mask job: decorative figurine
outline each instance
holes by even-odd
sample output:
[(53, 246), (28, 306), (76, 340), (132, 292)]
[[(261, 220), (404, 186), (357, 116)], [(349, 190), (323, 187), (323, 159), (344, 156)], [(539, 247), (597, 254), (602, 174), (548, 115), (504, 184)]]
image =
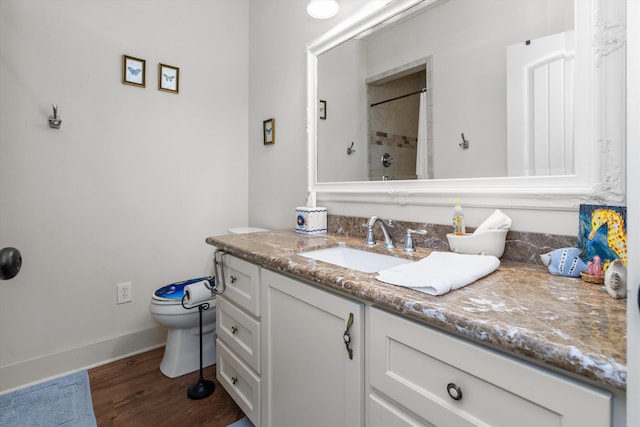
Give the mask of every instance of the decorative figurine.
[(616, 299), (625, 298), (627, 293), (626, 280), (626, 268), (620, 259), (615, 259), (608, 267), (604, 276), (604, 286), (607, 293), (612, 297)]
[(587, 264), (588, 268), (588, 274), (592, 276), (602, 276), (603, 272), (601, 263), (600, 256), (596, 255), (593, 257), (593, 261), (589, 261)]
[(560, 248), (545, 254), (540, 255), (543, 264), (547, 266), (550, 273), (554, 275), (573, 277), (580, 277), (580, 273), (588, 269), (587, 265), (580, 257), (581, 249), (573, 247), (567, 248)]

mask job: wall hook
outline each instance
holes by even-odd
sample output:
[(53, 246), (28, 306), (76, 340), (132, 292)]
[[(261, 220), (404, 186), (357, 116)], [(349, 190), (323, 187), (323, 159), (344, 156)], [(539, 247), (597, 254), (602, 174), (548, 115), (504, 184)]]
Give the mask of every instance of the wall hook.
[(465, 138), (464, 133), (461, 133), (462, 141), (459, 145), (462, 149), (468, 149), (469, 147), (469, 141), (466, 139)]
[(351, 142), (351, 146), (347, 148), (347, 154), (350, 155), (354, 153), (355, 153), (356, 150), (354, 148), (353, 150), (354, 142)]
[(49, 126), (54, 129), (59, 129), (61, 125), (62, 121), (61, 117), (58, 117), (57, 110), (57, 104), (52, 104), (53, 110), (53, 115), (49, 117), (48, 122), (49, 120)]

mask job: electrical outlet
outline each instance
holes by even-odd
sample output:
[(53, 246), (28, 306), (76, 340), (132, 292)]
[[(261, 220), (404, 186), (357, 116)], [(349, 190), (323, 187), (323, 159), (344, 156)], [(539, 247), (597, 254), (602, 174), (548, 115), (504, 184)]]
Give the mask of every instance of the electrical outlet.
[(125, 283), (121, 283), (116, 285), (117, 289), (117, 304), (121, 304), (133, 301), (132, 300), (132, 282), (127, 282)]

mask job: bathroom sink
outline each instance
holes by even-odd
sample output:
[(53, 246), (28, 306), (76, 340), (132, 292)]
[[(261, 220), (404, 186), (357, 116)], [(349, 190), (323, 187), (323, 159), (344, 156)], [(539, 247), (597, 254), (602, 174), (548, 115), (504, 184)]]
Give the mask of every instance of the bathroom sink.
[(371, 273), (376, 272), (402, 264), (413, 262), (407, 259), (361, 250), (341, 246), (299, 253), (299, 255), (339, 266), (356, 270), (367, 273)]

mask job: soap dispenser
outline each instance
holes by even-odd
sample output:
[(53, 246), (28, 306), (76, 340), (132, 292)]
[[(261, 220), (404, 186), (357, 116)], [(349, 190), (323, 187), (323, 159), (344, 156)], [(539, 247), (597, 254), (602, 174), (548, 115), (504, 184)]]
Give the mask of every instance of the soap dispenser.
[(455, 198), (456, 204), (453, 213), (453, 220), (454, 234), (460, 236), (464, 236), (466, 231), (465, 227), (464, 214), (459, 202), (459, 198)]

